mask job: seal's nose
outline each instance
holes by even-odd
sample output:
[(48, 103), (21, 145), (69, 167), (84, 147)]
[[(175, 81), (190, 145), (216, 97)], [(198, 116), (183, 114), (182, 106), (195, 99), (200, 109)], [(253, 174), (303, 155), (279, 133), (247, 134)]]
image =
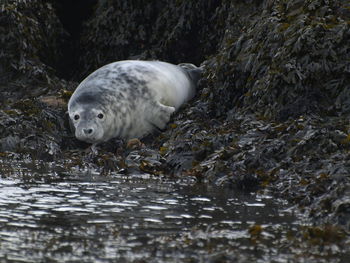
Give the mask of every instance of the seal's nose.
[(93, 129), (91, 128), (84, 128), (83, 131), (85, 135), (91, 135), (93, 133)]

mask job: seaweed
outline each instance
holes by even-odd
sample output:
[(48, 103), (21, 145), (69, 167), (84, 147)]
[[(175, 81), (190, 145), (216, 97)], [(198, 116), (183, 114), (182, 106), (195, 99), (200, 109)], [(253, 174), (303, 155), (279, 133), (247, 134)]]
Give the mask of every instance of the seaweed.
[[(175, 1), (171, 2), (157, 1), (142, 1), (135, 0), (126, 2), (114, 1), (99, 1), (94, 10), (94, 15), (84, 23), (80, 43), (81, 49), (80, 64), (82, 70), (80, 74), (84, 75), (102, 65), (113, 61), (133, 58), (144, 59), (155, 59), (178, 63), (189, 61), (193, 63), (201, 63), (206, 56), (214, 53), (220, 40), (220, 32), (224, 30), (220, 25), (221, 18), (215, 11), (221, 1)], [(216, 30), (221, 31), (215, 34), (210, 33)], [(214, 23), (207, 23), (208, 19)]]
[(0, 6), (1, 17), (0, 22), (3, 25), (0, 28), (0, 44), (2, 48), (2, 52), (0, 52), (0, 66), (2, 73), (0, 79), (1, 86), (0, 91), (8, 91), (15, 92), (24, 91), (30, 82), (35, 85), (39, 85), (41, 89), (49, 86), (53, 87), (58, 80), (55, 74), (55, 68), (60, 62), (62, 55), (60, 46), (65, 38), (66, 34), (61, 25), (50, 2), (37, 0), (31, 1), (20, 0), (18, 1), (8, 1)]
[[(71, 5), (70, 1), (21, 1), (8, 1), (1, 5), (0, 51), (0, 68), (2, 73), (0, 81), (0, 158), (26, 158), (64, 163), (64, 169), (95, 169), (103, 175), (112, 176), (117, 173), (126, 174), (149, 174), (157, 176), (188, 176), (199, 182), (229, 187), (232, 191), (266, 191), (297, 205), (315, 226), (306, 229), (302, 239), (320, 245), (337, 242), (341, 239), (336, 228), (318, 227), (330, 224), (349, 231), (349, 163), (350, 135), (348, 115), (350, 110), (349, 63), (349, 6), (343, 1), (301, 0), (201, 1), (88, 1), (84, 8), (88, 13), (70, 25), (72, 12), (66, 16), (61, 13)], [(86, 151), (89, 145), (78, 142), (70, 131), (65, 107), (76, 85), (70, 78), (78, 79), (107, 62), (129, 58), (138, 59), (160, 59), (175, 63), (186, 62), (202, 64), (205, 71), (195, 99), (179, 111), (163, 133), (144, 139), (138, 144), (109, 142), (99, 146), (97, 155)], [(259, 241), (265, 229), (253, 225), (250, 233), (252, 241)], [(74, 52), (74, 59), (68, 58)], [(327, 239), (327, 234), (335, 236)]]
[(238, 37), (230, 32), (229, 27), (217, 55), (210, 59), (206, 77), (210, 81), (207, 85), (212, 85), (218, 87), (212, 90), (211, 112), (215, 116), (224, 116), (229, 110), (234, 109), (258, 113), (265, 117), (285, 120), (291, 117), (296, 117), (305, 113), (329, 114), (333, 115), (339, 112), (349, 112), (349, 85), (348, 81), (350, 64), (348, 38), (349, 40), (349, 29), (348, 16), (341, 10), (346, 10), (345, 2), (339, 1), (321, 1), (315, 0), (306, 2), (294, 1), (276, 1), (263, 8), (260, 14), (253, 17), (247, 26), (248, 30), (243, 31)]

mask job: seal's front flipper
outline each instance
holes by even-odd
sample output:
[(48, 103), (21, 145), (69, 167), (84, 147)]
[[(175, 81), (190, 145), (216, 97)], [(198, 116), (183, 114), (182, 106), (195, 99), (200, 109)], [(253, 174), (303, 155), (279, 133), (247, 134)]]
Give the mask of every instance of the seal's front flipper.
[(152, 108), (152, 113), (150, 118), (148, 118), (148, 122), (153, 126), (154, 126), (159, 129), (163, 130), (166, 126), (166, 125), (169, 121), (172, 114), (173, 113), (175, 112), (175, 107), (167, 106), (164, 105), (160, 103), (155, 103)]

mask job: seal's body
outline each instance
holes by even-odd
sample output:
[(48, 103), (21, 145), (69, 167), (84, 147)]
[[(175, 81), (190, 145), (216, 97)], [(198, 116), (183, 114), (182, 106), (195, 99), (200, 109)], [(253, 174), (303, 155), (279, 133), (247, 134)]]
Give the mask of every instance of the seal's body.
[(123, 139), (140, 138), (152, 132), (155, 128), (164, 129), (172, 113), (179, 109), (181, 105), (188, 101), (194, 96), (197, 81), (200, 75), (201, 69), (191, 64), (185, 64), (175, 65), (158, 61), (147, 61), (127, 60), (112, 63), (104, 66), (94, 72), (82, 81), (69, 100), (68, 107), (69, 116), (74, 126), (77, 139), (94, 144), (118, 137)]

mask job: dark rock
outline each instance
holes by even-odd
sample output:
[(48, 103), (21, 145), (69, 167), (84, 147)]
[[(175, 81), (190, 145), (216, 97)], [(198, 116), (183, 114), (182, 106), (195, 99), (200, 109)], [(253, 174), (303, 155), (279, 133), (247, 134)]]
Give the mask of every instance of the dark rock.
[[(1, 6), (1, 20), (5, 30), (0, 30), (0, 71), (0, 151), (16, 152), (16, 158), (24, 157), (65, 163), (65, 169), (88, 168), (111, 176), (115, 173), (190, 176), (200, 181), (250, 192), (263, 188), (295, 204), (308, 214), (309, 220), (318, 224), (329, 223), (349, 229), (349, 151), (350, 147), (349, 124), (350, 95), (349, 80), (350, 66), (348, 8), (344, 1), (298, 1), (257, 1), (147, 1), (88, 1), (79, 20), (73, 21), (74, 12), (64, 14), (64, 9), (75, 6), (69, 1), (56, 2), (35, 0), (31, 1), (8, 1)], [(61, 76), (78, 79), (105, 63), (134, 57), (166, 60), (173, 63), (188, 62), (202, 64), (205, 71), (195, 99), (175, 115), (165, 132), (148, 137), (136, 148), (126, 149), (123, 143), (110, 142), (99, 146), (97, 153), (86, 151), (90, 146), (76, 140), (70, 130), (66, 114), (66, 103), (77, 83), (63, 80)]]
[(10, 135), (10, 136), (5, 137), (1, 139), (0, 140), (0, 152), (16, 152), (19, 146), (20, 141), (19, 137)]

